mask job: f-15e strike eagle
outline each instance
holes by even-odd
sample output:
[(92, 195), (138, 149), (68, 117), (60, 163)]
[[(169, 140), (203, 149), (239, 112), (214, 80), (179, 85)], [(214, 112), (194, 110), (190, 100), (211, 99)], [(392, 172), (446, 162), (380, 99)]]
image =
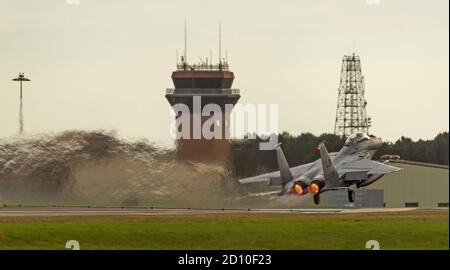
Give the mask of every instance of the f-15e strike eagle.
[(239, 180), (241, 184), (265, 182), (271, 185), (281, 185), (281, 190), (280, 195), (298, 195), (313, 194), (315, 204), (320, 204), (320, 194), (327, 191), (347, 189), (349, 202), (353, 203), (355, 200), (355, 191), (350, 187), (354, 185), (358, 188), (367, 186), (378, 180), (386, 174), (395, 172), (402, 169), (387, 165), (388, 160), (383, 163), (371, 160), (373, 155), (381, 146), (383, 142), (380, 138), (372, 137), (362, 133), (357, 133), (348, 137), (343, 148), (338, 152), (329, 154), (323, 142), (318, 145), (318, 149), (320, 152), (320, 158), (314, 162), (290, 168), (279, 143), (275, 150), (276, 150), (279, 171), (269, 173)]

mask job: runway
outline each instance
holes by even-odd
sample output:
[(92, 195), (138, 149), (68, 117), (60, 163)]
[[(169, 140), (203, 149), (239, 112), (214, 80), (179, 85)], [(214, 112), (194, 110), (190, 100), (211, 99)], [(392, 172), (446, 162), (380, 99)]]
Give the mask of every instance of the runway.
[(276, 213), (281, 214), (337, 214), (374, 213), (399, 212), (419, 210), (448, 210), (448, 208), (360, 208), (356, 209), (348, 208), (344, 209), (324, 208), (296, 209), (218, 209), (164, 208), (123, 208), (119, 207), (115, 208), (98, 207), (32, 207), (27, 206), (23, 207), (0, 207), (0, 217), (11, 217), (54, 216), (156, 216), (201, 215), (233, 213), (240, 214)]

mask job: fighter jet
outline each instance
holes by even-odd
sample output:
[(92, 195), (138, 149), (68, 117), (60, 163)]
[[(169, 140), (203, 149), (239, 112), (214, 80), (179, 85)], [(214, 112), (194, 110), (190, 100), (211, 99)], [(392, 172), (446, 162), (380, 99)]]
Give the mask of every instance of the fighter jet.
[(277, 156), (279, 171), (269, 173), (253, 177), (238, 180), (242, 184), (265, 182), (271, 186), (280, 185), (281, 189), (280, 195), (294, 195), (301, 196), (307, 194), (312, 194), (316, 205), (320, 204), (320, 194), (327, 191), (346, 189), (348, 193), (348, 199), (351, 204), (355, 201), (355, 192), (352, 186), (358, 188), (367, 186), (377, 181), (386, 174), (395, 172), (402, 169), (385, 164), (389, 162), (389, 159), (382, 163), (372, 160), (373, 154), (380, 148), (383, 143), (381, 139), (362, 133), (357, 133), (348, 137), (343, 147), (339, 152), (329, 153), (323, 141), (317, 148), (320, 153), (320, 158), (314, 162), (290, 168), (283, 152), (280, 144), (275, 148)]

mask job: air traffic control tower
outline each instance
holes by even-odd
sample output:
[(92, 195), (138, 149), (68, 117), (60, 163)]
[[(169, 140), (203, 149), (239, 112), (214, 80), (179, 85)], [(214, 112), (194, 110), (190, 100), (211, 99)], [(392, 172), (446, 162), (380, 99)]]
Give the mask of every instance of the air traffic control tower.
[[(229, 69), (228, 63), (225, 59), (221, 59), (218, 64), (214, 65), (207, 62), (191, 65), (187, 63), (186, 56), (182, 56), (181, 62), (177, 63), (177, 69), (172, 73), (172, 77), (174, 88), (166, 89), (166, 98), (173, 109), (175, 104), (185, 104), (189, 109), (189, 125), (178, 125), (178, 130), (180, 134), (185, 129), (189, 129), (190, 138), (180, 138), (176, 140), (177, 152), (177, 157), (181, 159), (200, 161), (214, 161), (225, 162), (229, 159), (230, 149), (228, 137), (230, 126), (229, 120), (230, 112), (225, 110), (225, 105), (230, 103), (233, 107), (241, 97), (238, 89), (232, 89), (232, 85), (234, 78), (234, 74)], [(221, 110), (220, 117), (221, 121), (215, 121), (214, 125), (210, 125), (212, 113), (203, 117), (201, 113), (207, 104), (217, 104)], [(217, 132), (221, 133), (221, 138), (206, 138), (201, 131), (205, 122), (211, 131), (217, 128)], [(177, 120), (181, 116), (179, 112), (175, 116)], [(197, 136), (194, 136), (194, 129), (197, 129)], [(194, 111), (195, 107), (200, 110)]]

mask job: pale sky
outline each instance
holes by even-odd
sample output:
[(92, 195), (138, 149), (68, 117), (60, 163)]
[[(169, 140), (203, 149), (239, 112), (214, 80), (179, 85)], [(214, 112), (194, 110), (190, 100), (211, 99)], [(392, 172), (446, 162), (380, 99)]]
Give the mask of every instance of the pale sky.
[(143, 138), (162, 143), (172, 143), (169, 133), (170, 107), (164, 97), (164, 89), (172, 87), (171, 74), (175, 67), (176, 51), (182, 52), (184, 38), (183, 29), (184, 19), (188, 21), (188, 53), (191, 60), (197, 61), (199, 56), (205, 59), (213, 49), (213, 58), (218, 58), (218, 22), (222, 21), (222, 48), (227, 50), (230, 66), (236, 77), (232, 87), (241, 89), (240, 103), (275, 103), (279, 105), (279, 131), (285, 130), (293, 134), (333, 132), (342, 56), (355, 50), (361, 57), (363, 73), (366, 80), (367, 113), (372, 119), (371, 133), (389, 140), (394, 140), (404, 135), (417, 139), (431, 139), (438, 133), (449, 129), (449, 57), (448, 0), (383, 0), (377, 5), (369, 5), (366, 0), (241, 1), (137, 0), (80, 0), (80, 5), (68, 5), (66, 0), (0, 0), (0, 137), (14, 136), (18, 129), (18, 110), (19, 96), (17, 83), (10, 80), (23, 71), (32, 81), (24, 85), (25, 129), (28, 134), (63, 131), (69, 129), (96, 129), (115, 130), (121, 137)]

